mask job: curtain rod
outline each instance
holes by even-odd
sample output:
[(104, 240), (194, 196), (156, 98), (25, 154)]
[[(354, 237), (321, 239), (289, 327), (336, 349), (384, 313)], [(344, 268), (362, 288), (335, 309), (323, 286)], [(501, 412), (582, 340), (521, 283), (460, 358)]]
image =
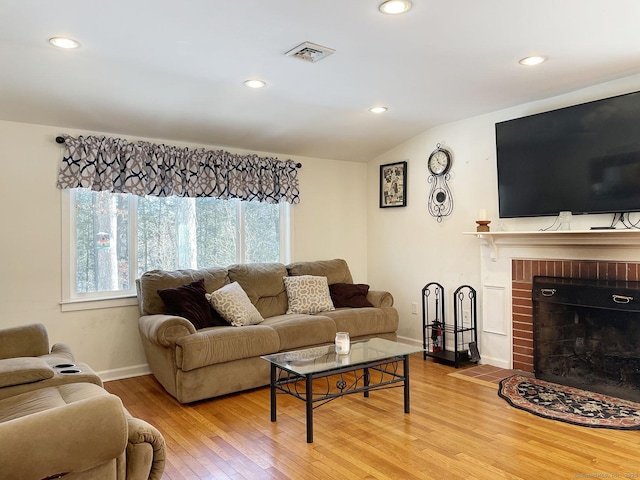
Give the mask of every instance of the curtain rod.
[[(60, 144), (64, 144), (65, 142), (65, 141), (64, 137), (61, 136), (57, 136), (55, 139), (56, 143)], [(302, 168), (302, 163), (299, 162), (295, 164), (296, 168)]]

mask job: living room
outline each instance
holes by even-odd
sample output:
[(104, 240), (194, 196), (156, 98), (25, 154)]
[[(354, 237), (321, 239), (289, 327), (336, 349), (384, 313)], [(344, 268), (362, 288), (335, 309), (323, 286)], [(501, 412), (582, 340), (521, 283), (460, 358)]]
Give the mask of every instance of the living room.
[[(495, 122), (639, 90), (640, 75), (630, 67), (589, 82), (578, 81), (526, 103), (508, 105), (426, 129), (363, 161), (291, 154), (278, 150), (255, 150), (221, 142), (213, 144), (138, 134), (134, 131), (102, 130), (42, 121), (25, 120), (26, 116), (0, 115), (0, 156), (4, 171), (0, 183), (5, 198), (0, 211), (7, 227), (0, 241), (7, 273), (0, 300), (0, 328), (5, 328), (35, 322), (45, 323), (52, 341), (70, 343), (77, 358), (91, 365), (104, 381), (134, 377), (150, 373), (138, 333), (139, 310), (134, 298), (125, 305), (106, 308), (65, 311), (60, 306), (63, 287), (62, 200), (56, 181), (63, 148), (54, 141), (57, 135), (109, 135), (183, 146), (267, 154), (303, 163), (299, 173), (301, 203), (292, 207), (291, 261), (345, 258), (356, 282), (366, 283), (377, 289), (392, 292), (400, 318), (398, 338), (409, 343), (422, 343), (420, 309), (413, 313), (412, 304), (421, 305), (421, 288), (430, 281), (439, 281), (451, 292), (459, 285), (470, 284), (481, 292), (488, 253), (478, 237), (462, 233), (475, 231), (479, 210), (485, 209), (492, 228), (498, 224), (498, 191), (496, 175)], [(426, 160), (437, 144), (442, 144), (454, 154), (450, 186), (455, 202), (452, 214), (439, 223), (427, 211), (428, 191)], [(403, 208), (379, 208), (379, 165), (407, 161), (407, 205)], [(479, 351), (486, 363), (510, 367), (509, 333), (505, 341)], [(527, 219), (502, 219), (502, 228), (507, 231), (536, 230), (550, 226), (549, 216)], [(611, 215), (590, 215), (572, 220), (575, 229), (609, 224)], [(2, 105), (20, 104), (23, 99), (11, 91), (3, 94)], [(630, 252), (626, 247), (617, 253), (608, 252), (591, 260), (607, 260)], [(487, 84), (491, 96), (500, 96)], [(537, 73), (533, 73), (532, 84), (538, 81)], [(480, 312), (486, 313), (479, 298)]]
[[(299, 173), (302, 202), (292, 208), (292, 251), (296, 260), (346, 258), (356, 281), (368, 283), (379, 289), (392, 292), (401, 318), (399, 337), (421, 342), (421, 316), (412, 314), (411, 303), (421, 303), (421, 290), (429, 281), (438, 281), (452, 290), (467, 283), (479, 290), (481, 286), (480, 241), (463, 233), (475, 230), (478, 210), (486, 207), (489, 218), (497, 220), (497, 187), (495, 175), (495, 150), (493, 131), (495, 122), (527, 114), (628, 92), (638, 84), (640, 76), (632, 76), (532, 104), (527, 104), (437, 127), (421, 134), (375, 159), (370, 164), (303, 157), (291, 157), (304, 164)], [(62, 153), (55, 139), (62, 129), (58, 127), (2, 121), (0, 128), (2, 157), (6, 162), (2, 185), (9, 198), (21, 198), (20, 203), (3, 203), (3, 214), (15, 234), (2, 236), (4, 251), (13, 252), (4, 260), (12, 279), (3, 290), (2, 325), (8, 327), (22, 323), (26, 319), (36, 319), (46, 324), (52, 337), (73, 344), (78, 356), (92, 365), (107, 380), (148, 372), (137, 329), (138, 308), (133, 301), (130, 306), (62, 313), (60, 306), (62, 252), (60, 192), (54, 185)], [(424, 163), (433, 146), (445, 137), (455, 154), (452, 185), (456, 205), (453, 214), (440, 224), (425, 211), (428, 188)], [(379, 165), (403, 160), (409, 160), (407, 208), (378, 209)], [(533, 230), (549, 226), (548, 218), (503, 220), (506, 230)], [(609, 216), (600, 214), (598, 219), (574, 217), (575, 228), (589, 228), (593, 222), (608, 223)], [(94, 133), (75, 129), (64, 129), (65, 133), (75, 136)], [(30, 286), (37, 279), (37, 295)], [(510, 358), (498, 357), (497, 361), (508, 362)], [(333, 185), (328, 195), (326, 185)]]

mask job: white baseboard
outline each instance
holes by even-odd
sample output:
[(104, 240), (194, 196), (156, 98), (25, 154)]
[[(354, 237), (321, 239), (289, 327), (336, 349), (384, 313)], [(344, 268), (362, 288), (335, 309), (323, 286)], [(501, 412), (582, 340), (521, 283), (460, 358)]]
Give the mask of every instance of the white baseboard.
[(497, 358), (485, 357), (481, 355), (481, 359), (479, 363), (485, 365), (489, 365), (505, 369), (510, 369), (512, 368), (510, 363), (508, 360), (506, 361), (502, 359)]
[(133, 366), (96, 372), (104, 382), (123, 379), (128, 378), (150, 374), (151, 372), (147, 364)]
[(422, 348), (423, 344), (423, 340), (417, 340), (413, 338), (398, 336), (397, 338), (399, 342), (415, 346)]
[[(117, 380), (151, 374), (151, 372), (147, 364), (140, 365), (96, 372), (104, 382)], [(508, 369), (512, 368), (509, 362), (499, 359), (494, 358), (482, 357), (479, 363), (482, 364), (495, 366), (501, 368)], [(398, 341), (411, 345), (422, 347), (422, 341), (407, 337), (402, 337), (398, 336)]]
[[(486, 357), (481, 354), (481, 358), (478, 364), (489, 365), (501, 368), (508, 369), (512, 369), (510, 362), (506, 360), (498, 358)], [(399, 342), (415, 346), (422, 347), (423, 343), (421, 339), (419, 340), (413, 338), (398, 336), (398, 340)]]
[[(139, 365), (127, 367), (96, 372), (104, 382), (134, 377), (151, 374), (148, 364)], [(480, 364), (486, 364), (506, 369), (512, 369), (510, 362), (495, 358), (481, 356)], [(398, 336), (398, 341), (407, 344), (419, 347), (422, 347), (422, 340), (418, 340), (413, 338), (408, 337)]]

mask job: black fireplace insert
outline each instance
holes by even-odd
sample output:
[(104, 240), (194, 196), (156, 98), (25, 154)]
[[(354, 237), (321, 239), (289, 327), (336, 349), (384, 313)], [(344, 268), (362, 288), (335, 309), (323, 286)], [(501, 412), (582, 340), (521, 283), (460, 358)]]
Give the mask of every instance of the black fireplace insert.
[(535, 276), (533, 280), (532, 298), (533, 310), (534, 368), (536, 377), (544, 380), (630, 400), (640, 402), (640, 282), (596, 280)]

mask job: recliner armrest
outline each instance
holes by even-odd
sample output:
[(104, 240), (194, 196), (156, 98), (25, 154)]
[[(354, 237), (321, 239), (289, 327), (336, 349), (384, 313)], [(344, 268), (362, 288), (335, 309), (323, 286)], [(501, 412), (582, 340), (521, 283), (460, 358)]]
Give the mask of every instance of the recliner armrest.
[(60, 364), (75, 363), (75, 359), (70, 347), (63, 343), (55, 343), (51, 349), (51, 353), (44, 355), (38, 356), (53, 367)]
[(50, 355), (57, 356), (61, 356), (66, 358), (71, 361), (74, 361), (74, 356), (70, 346), (64, 343), (57, 343), (52, 346)]
[(160, 480), (164, 470), (166, 458), (166, 450), (164, 438), (157, 429), (145, 421), (141, 419), (129, 416), (128, 421), (127, 470), (127, 480), (134, 480), (139, 478), (145, 480)]
[(157, 314), (153, 315), (144, 315), (139, 318), (139, 328), (141, 335), (153, 343), (167, 347), (174, 346), (177, 339), (197, 332), (192, 323), (185, 318), (173, 315)]
[(119, 398), (114, 395), (107, 394), (90, 398), (0, 423), (0, 472), (11, 472), (12, 478), (44, 478), (67, 472), (81, 472), (115, 459), (124, 452), (127, 445), (127, 423), (123, 407)]
[(54, 370), (43, 360), (36, 357), (16, 357), (14, 358), (0, 359), (0, 388), (8, 387), (41, 381), (49, 379), (54, 376)]

